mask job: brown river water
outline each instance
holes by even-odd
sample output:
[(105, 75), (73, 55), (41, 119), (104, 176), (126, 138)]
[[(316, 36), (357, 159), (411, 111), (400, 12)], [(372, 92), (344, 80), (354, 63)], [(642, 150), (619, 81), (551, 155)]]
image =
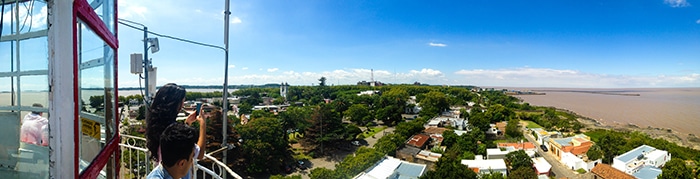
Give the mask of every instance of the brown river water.
[(657, 88), (635, 89), (573, 89), (551, 88), (534, 88), (530, 89), (520, 88), (511, 88), (525, 91), (528, 90), (546, 93), (546, 95), (520, 95), (516, 96), (533, 105), (540, 106), (552, 106), (558, 108), (570, 110), (608, 125), (625, 124), (634, 124), (640, 127), (669, 128), (682, 133), (700, 135), (700, 88)]

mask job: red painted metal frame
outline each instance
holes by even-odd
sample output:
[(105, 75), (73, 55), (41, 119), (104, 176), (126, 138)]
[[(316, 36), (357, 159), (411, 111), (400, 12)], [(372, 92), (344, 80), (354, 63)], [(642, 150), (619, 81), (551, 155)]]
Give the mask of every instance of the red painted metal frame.
[[(78, 129), (79, 131), (78, 124), (79, 108), (78, 104), (79, 99), (78, 94), (78, 66), (79, 68), (77, 46), (78, 42), (77, 38), (77, 26), (76, 28), (77, 21), (76, 14), (78, 13), (76, 8), (73, 8), (73, 18), (72, 22), (73, 30), (73, 45), (72, 43), (73, 51), (73, 95), (74, 93), (73, 100), (74, 107), (73, 109), (74, 114), (73, 125), (74, 129), (73, 133), (74, 149), (74, 157), (79, 157), (79, 137), (78, 139), (79, 134)], [(79, 162), (76, 158), (73, 163), (74, 167), (73, 176), (78, 176)]]
[[(73, 6), (73, 11), (74, 15), (73, 20), (73, 37), (74, 69), (74, 94), (76, 94), (74, 98), (75, 103), (74, 136), (75, 149), (74, 153), (77, 158), (79, 150), (78, 115), (78, 88), (77, 84), (78, 80), (78, 61), (77, 48), (78, 42), (76, 21), (80, 19), (91, 29), (107, 44), (114, 50), (114, 83), (115, 97), (114, 114), (113, 118), (115, 122), (115, 129), (119, 129), (118, 116), (118, 74), (118, 48), (117, 27), (116, 23), (118, 19), (117, 8), (117, 0), (114, 1), (114, 25), (115, 31), (114, 36), (109, 30), (86, 0), (75, 0)], [(107, 163), (110, 157), (114, 156), (114, 163), (116, 167), (116, 173), (120, 172), (118, 158), (120, 154), (119, 148), (120, 138), (119, 132), (115, 131), (114, 137), (110, 140), (102, 150), (88, 166), (79, 176), (79, 178), (96, 178), (102, 169)], [(78, 161), (76, 160), (74, 166), (78, 169)], [(77, 177), (77, 169), (75, 172)]]

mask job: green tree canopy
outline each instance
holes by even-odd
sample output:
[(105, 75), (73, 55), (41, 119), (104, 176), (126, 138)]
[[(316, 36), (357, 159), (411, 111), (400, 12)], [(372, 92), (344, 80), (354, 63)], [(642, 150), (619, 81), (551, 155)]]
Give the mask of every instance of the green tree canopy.
[[(516, 150), (518, 151), (511, 152), (506, 155), (505, 163), (509, 166), (511, 171), (516, 170), (520, 168), (530, 168), (530, 170), (533, 166), (533, 163), (531, 158), (526, 154), (524, 150)], [(532, 173), (534, 174), (534, 170)]]
[(265, 172), (274, 173), (279, 169), (283, 159), (287, 157), (288, 142), (285, 138), (286, 133), (283, 132), (282, 126), (275, 118), (259, 118), (250, 121), (250, 122), (244, 125), (237, 125), (236, 129), (243, 140), (243, 144), (242, 148), (245, 155), (244, 156), (248, 164), (247, 171), (253, 173), (258, 173)]
[(343, 114), (347, 117), (353, 122), (360, 126), (365, 126), (365, 125), (373, 120), (373, 118), (370, 114), (369, 108), (364, 104), (354, 104), (347, 109)]
[(315, 150), (319, 150), (324, 151), (324, 148), (333, 146), (331, 144), (339, 141), (345, 139), (346, 133), (345, 129), (339, 116), (334, 112), (332, 110), (330, 105), (322, 104), (316, 107), (315, 107), (312, 113), (310, 123), (311, 121), (311, 126), (305, 131), (305, 135), (302, 141), (302, 144)]
[(508, 178), (521, 179), (536, 179), (537, 177), (537, 176), (533, 168), (531, 167), (522, 167), (511, 171), (508, 176)]
[(449, 103), (447, 97), (444, 93), (437, 91), (431, 91), (429, 92), (423, 96), (423, 99), (419, 101), (420, 105), (423, 109), (419, 112), (421, 116), (429, 116), (429, 117), (438, 115), (443, 111), (450, 108)]
[(689, 178), (693, 178), (693, 173), (691, 168), (687, 166), (683, 160), (675, 158), (672, 158), (669, 162), (668, 161), (662, 169), (662, 174), (658, 177), (661, 179), (670, 179)]
[(279, 118), (282, 122), (283, 128), (288, 131), (297, 130), (301, 133), (304, 133), (306, 129), (310, 126), (309, 120), (311, 117), (312, 110), (307, 107), (301, 107), (291, 106), (285, 111), (279, 113)]
[(506, 135), (512, 138), (519, 138), (523, 136), (522, 132), (520, 131), (519, 122), (521, 122), (517, 119), (513, 119), (509, 120), (506, 126)]

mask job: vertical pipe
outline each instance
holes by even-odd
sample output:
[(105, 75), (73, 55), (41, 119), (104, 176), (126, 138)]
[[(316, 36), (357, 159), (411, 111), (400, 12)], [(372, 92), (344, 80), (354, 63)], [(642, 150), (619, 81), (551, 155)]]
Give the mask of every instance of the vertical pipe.
[(150, 111), (149, 109), (150, 107), (150, 102), (149, 81), (149, 75), (150, 63), (148, 57), (148, 43), (147, 38), (148, 31), (146, 26), (144, 25), (143, 29), (144, 33), (143, 44), (144, 42), (144, 57), (143, 62), (145, 77), (145, 93), (144, 100), (146, 107), (145, 106), (146, 111), (145, 112), (145, 118), (148, 119)]
[[(228, 71), (229, 49), (229, 28), (230, 4), (230, 0), (225, 0), (225, 6), (224, 33), (225, 55), (225, 66), (224, 64), (225, 71), (224, 76), (223, 95), (223, 99), (222, 103), (223, 107), (222, 114), (223, 134), (222, 132), (223, 138), (222, 145), (228, 146), (227, 140), (228, 138), (227, 132), (228, 122), (228, 93)], [(227, 164), (227, 150), (223, 150), (223, 156), (222, 160), (224, 164)], [(224, 179), (227, 177), (224, 175)]]

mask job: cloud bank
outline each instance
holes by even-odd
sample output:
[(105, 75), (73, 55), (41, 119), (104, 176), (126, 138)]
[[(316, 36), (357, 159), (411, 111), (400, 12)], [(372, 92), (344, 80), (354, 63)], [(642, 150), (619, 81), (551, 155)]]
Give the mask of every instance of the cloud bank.
[(538, 87), (571, 87), (594, 88), (652, 87), (696, 87), (700, 86), (700, 74), (694, 73), (684, 75), (668, 76), (670, 75), (648, 76), (614, 75), (587, 73), (574, 70), (566, 70), (542, 68), (514, 68), (512, 69), (482, 70), (483, 69), (467, 70), (460, 70), (454, 73), (459, 76), (458, 82), (460, 81), (481, 86)]
[(440, 43), (435, 43), (431, 42), (427, 44), (430, 46), (437, 47), (446, 47), (447, 45), (448, 44)]
[[(522, 67), (523, 68), (491, 69), (464, 69), (447, 73), (436, 69), (426, 68), (394, 72), (378, 69), (374, 70), (374, 80), (385, 83), (398, 84), (411, 84), (415, 82), (433, 85), (465, 85), (507, 87), (554, 87), (577, 88), (639, 88), (662, 87), (700, 87), (700, 73), (692, 72), (684, 74), (672, 75), (641, 76), (600, 74), (584, 72), (576, 70)], [(281, 71), (277, 68), (270, 68), (265, 71), (240, 75), (229, 75), (229, 84), (253, 84), (257, 85), (286, 82), (292, 85), (318, 85), (320, 77), (326, 77), (328, 85), (351, 85), (361, 81), (372, 81), (372, 70), (360, 68), (354, 69), (340, 69), (316, 72), (304, 71)], [(209, 78), (201, 77), (168, 78), (168, 75), (159, 75), (158, 83), (173, 82), (180, 84), (197, 85), (205, 85), (222, 84), (224, 78), (220, 77)], [(138, 80), (131, 81), (120, 81), (120, 86), (127, 87), (138, 87)]]
[(664, 0), (664, 3), (670, 6), (675, 8), (682, 7), (687, 7), (691, 5), (686, 1), (688, 0)]

